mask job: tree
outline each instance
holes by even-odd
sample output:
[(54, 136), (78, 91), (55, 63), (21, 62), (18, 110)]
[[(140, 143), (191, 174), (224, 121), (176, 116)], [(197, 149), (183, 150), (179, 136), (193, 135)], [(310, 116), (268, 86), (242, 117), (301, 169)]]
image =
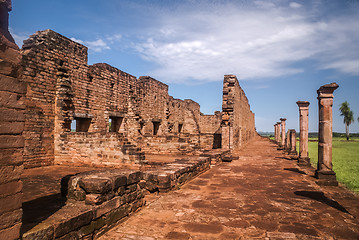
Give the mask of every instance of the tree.
[(351, 110), (347, 101), (346, 101), (342, 103), (339, 110), (341, 111), (341, 116), (344, 116), (344, 122), (346, 130), (346, 137), (348, 141), (349, 139), (349, 125), (354, 122), (354, 118), (353, 113)]

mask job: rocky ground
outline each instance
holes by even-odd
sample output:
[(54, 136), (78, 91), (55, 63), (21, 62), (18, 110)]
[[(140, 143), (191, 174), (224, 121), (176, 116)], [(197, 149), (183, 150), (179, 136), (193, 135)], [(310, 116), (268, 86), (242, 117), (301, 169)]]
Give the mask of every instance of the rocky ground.
[(315, 182), (313, 169), (298, 167), (295, 161), (282, 151), (276, 150), (277, 146), (266, 139), (258, 138), (246, 146), (242, 151), (238, 153), (239, 159), (229, 163), (221, 163), (178, 189), (169, 193), (161, 194), (156, 198), (149, 202), (148, 206), (136, 213), (104, 235), (100, 239), (141, 239), (145, 240), (160, 239), (302, 239), (359, 239), (359, 197), (342, 187), (319, 187)]

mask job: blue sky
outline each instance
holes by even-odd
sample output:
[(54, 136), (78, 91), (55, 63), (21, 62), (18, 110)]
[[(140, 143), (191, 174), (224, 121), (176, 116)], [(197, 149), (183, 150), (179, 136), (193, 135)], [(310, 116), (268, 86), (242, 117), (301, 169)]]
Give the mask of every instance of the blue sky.
[[(176, 98), (184, 99), (190, 98), (200, 103), (202, 113), (211, 114), (216, 110), (221, 110), (223, 74), (236, 74), (242, 87), (246, 93), (252, 110), (256, 116), (256, 126), (258, 131), (273, 131), (273, 124), (283, 117), (287, 118), (287, 127), (298, 130), (298, 108), (295, 101), (302, 100), (310, 101), (309, 131), (318, 131), (318, 107), (316, 90), (323, 84), (337, 82), (340, 87), (334, 92), (333, 117), (333, 131), (345, 132), (343, 121), (338, 109), (341, 102), (348, 101), (356, 119), (359, 115), (359, 0), (316, 0), (300, 1), (274, 0), (260, 1), (238, 0), (152, 0), (108, 0), (104, 1), (84, 0), (31, 0), (13, 0), (13, 10), (10, 14), (10, 30), (19, 45), (32, 34), (39, 30), (51, 29), (89, 47), (89, 64), (105, 62), (137, 77), (149, 75), (169, 85), (169, 93)], [(359, 124), (357, 120), (350, 127), (351, 132), (359, 132)]]

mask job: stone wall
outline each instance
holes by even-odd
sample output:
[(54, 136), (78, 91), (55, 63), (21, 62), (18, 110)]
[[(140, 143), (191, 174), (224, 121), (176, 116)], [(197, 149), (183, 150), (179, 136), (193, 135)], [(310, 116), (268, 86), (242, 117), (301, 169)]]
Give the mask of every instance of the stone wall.
[[(74, 91), (80, 91), (77, 89), (73, 89), (71, 83), (86, 79), (88, 70), (87, 63), (87, 48), (64, 37), (50, 30), (38, 32), (25, 41), (21, 51), (23, 59), (22, 63), (24, 71), (24, 79), (28, 85), (28, 90), (26, 96), (26, 121), (24, 133), (25, 141), (24, 163), (25, 167), (34, 167), (53, 164), (55, 157), (54, 137), (58, 137), (62, 130), (70, 131), (71, 120), (69, 119), (74, 109), (74, 102), (72, 98)], [(56, 123), (59, 124), (55, 130)]]
[(250, 110), (250, 106), (247, 98), (243, 90), (240, 86), (237, 77), (234, 75), (225, 75), (223, 83), (223, 91), (222, 114), (222, 148), (227, 149), (238, 150), (256, 134), (255, 125), (254, 113)]
[[(201, 115), (199, 104), (191, 100), (178, 100), (168, 95), (168, 86), (161, 82), (148, 76), (137, 78), (105, 63), (99, 63), (91, 66), (87, 66), (87, 48), (51, 30), (47, 30), (38, 32), (25, 41), (22, 50), (25, 81), (28, 83), (25, 135), (25, 167), (33, 167), (55, 164), (62, 164), (100, 166), (120, 166), (142, 163), (144, 159), (143, 154), (177, 154), (193, 152), (201, 148), (212, 149), (215, 144), (214, 135), (220, 127), (220, 121), (219, 112), (215, 115)], [(76, 132), (70, 128), (76, 124)]]
[(0, 119), (0, 239), (6, 239), (11, 240), (20, 238), (20, 231), (22, 215), (22, 183), (19, 179), (23, 169), (23, 154), (24, 140), (22, 134), (25, 119), (24, 114), (24, 98), (26, 87), (22, 80), (20, 64), (21, 58), (18, 48), (8, 30), (8, 13), (11, 9), (11, 1), (7, 0), (0, 0), (0, 112), (1, 110)]

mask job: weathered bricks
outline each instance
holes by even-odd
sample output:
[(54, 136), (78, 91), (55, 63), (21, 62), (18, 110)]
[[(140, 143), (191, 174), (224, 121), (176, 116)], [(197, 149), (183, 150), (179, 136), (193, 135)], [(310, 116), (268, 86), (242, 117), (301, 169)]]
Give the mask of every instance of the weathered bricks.
[(254, 115), (250, 108), (247, 97), (246, 97), (244, 92), (240, 86), (236, 76), (234, 75), (225, 75), (223, 83), (223, 91), (222, 114), (221, 130), (222, 134), (222, 148), (226, 149), (237, 150), (240, 148), (254, 136), (256, 132), (255, 130)]
[(24, 111), (25, 107), (24, 102), (24, 97), (26, 89), (26, 85), (22, 82), (21, 57), (17, 46), (8, 30), (8, 12), (11, 11), (11, 0), (0, 0), (0, 95), (0, 193), (0, 239), (6, 239), (11, 240), (20, 238), (20, 231), (22, 215), (22, 185), (20, 178), (23, 168), (22, 164), (23, 160), (23, 155), (24, 140), (22, 134), (24, 127)]
[[(201, 115), (199, 104), (191, 100), (179, 100), (169, 96), (167, 85), (148, 76), (137, 78), (105, 63), (100, 63), (87, 66), (87, 48), (51, 30), (38, 31), (25, 41), (22, 49), (24, 74), (24, 78), (30, 89), (27, 94), (26, 99), (27, 110), (25, 129), (25, 168), (54, 164), (121, 167), (145, 164), (145, 153), (166, 154), (173, 154), (193, 152), (199, 149), (210, 149), (221, 146), (218, 142), (219, 137), (214, 138), (215, 132), (219, 132), (221, 116), (218, 112), (214, 115)], [(74, 119), (80, 130), (86, 132), (71, 132), (71, 123)], [(110, 119), (112, 126), (108, 127)]]

